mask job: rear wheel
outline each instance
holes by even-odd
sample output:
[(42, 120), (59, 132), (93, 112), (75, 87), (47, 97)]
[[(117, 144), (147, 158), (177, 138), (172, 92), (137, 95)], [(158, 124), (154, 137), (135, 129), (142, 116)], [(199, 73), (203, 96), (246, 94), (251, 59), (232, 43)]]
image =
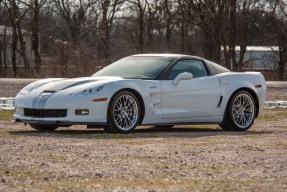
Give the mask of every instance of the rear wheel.
[(225, 120), (224, 124), (220, 124), (220, 126), (223, 130), (230, 131), (245, 131), (249, 129), (252, 125), (254, 121), (256, 112), (256, 104), (253, 97), (249, 92), (245, 91), (239, 91), (232, 97), (227, 108), (226, 114), (225, 116)]
[(47, 131), (53, 131), (58, 128), (58, 126), (52, 125), (38, 124), (29, 124), (32, 128), (42, 132)]
[(130, 132), (134, 129), (135, 129), (138, 124), (140, 120), (141, 114), (141, 107), (137, 98), (134, 94), (129, 91), (121, 91), (117, 93), (116, 93), (111, 100), (108, 111), (107, 124), (104, 128), (107, 132), (114, 133), (126, 133)]

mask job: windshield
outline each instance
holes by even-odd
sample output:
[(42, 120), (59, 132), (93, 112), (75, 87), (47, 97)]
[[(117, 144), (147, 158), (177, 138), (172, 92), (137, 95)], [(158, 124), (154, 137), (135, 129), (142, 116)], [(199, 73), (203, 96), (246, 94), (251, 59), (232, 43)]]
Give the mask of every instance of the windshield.
[(139, 56), (130, 56), (132, 57), (127, 57), (117, 61), (111, 64), (99, 71), (93, 75), (94, 77), (103, 76), (118, 76), (123, 78), (132, 79), (154, 79), (159, 76), (162, 71), (170, 64), (173, 59), (165, 57)]

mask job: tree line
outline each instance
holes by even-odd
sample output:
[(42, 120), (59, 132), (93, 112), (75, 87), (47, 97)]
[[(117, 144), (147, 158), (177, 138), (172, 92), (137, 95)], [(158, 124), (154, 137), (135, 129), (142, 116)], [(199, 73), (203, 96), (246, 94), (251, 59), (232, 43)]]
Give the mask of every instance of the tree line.
[[(235, 71), (242, 71), (244, 67), (244, 57), (247, 46), (278, 46), (276, 61), (276, 73), (279, 80), (283, 80), (287, 61), (287, 0), (0, 0), (0, 24), (2, 28), (0, 35), (0, 77), (12, 76), (17, 77), (40, 77), (46, 75), (46, 70), (52, 70), (52, 74), (59, 76), (68, 76), (90, 75), (99, 68), (125, 56), (138, 53), (176, 53), (197, 55), (213, 61)], [(27, 53), (26, 38), (30, 39), (31, 44), (29, 48), (33, 53), (33, 59)], [(235, 46), (240, 46), (239, 56), (235, 50)]]

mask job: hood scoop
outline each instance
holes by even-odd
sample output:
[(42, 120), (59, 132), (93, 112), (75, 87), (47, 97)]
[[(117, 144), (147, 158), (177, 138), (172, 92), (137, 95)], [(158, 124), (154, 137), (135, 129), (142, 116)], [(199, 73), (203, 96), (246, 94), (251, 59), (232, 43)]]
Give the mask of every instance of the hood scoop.
[(41, 93), (52, 93), (50, 94), (57, 92), (55, 91), (45, 90)]
[(42, 91), (40, 95), (43, 97), (46, 97), (51, 95), (57, 91), (52, 91), (44, 90), (43, 93)]

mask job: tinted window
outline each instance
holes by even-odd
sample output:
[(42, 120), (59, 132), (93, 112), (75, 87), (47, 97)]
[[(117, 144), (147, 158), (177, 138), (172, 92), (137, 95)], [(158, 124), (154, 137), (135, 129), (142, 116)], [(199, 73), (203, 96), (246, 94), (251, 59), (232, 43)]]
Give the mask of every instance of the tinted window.
[(214, 72), (216, 74), (227, 72), (231, 71), (227, 69), (220, 65), (210, 61), (208, 61)]
[(93, 76), (117, 76), (129, 79), (129, 78), (134, 79), (154, 79), (170, 64), (173, 59), (165, 57), (161, 57), (135, 56), (136, 57), (130, 56), (132, 57), (127, 57), (113, 63), (101, 70), (94, 74)]
[(179, 75), (181, 73), (187, 72), (192, 74), (194, 78), (201, 77), (209, 75), (208, 74), (203, 62), (199, 60), (181, 60), (183, 61), (178, 61), (176, 65), (171, 69), (168, 79), (171, 80), (175, 79), (175, 77)]

